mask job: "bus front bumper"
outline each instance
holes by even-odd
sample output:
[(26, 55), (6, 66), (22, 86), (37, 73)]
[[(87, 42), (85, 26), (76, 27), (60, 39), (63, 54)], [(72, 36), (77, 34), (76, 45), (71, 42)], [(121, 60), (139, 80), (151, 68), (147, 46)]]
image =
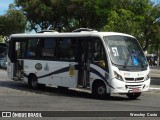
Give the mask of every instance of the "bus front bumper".
[(113, 88), (111, 88), (111, 93), (130, 93), (143, 92), (148, 91), (150, 86), (150, 77), (148, 80), (141, 82), (133, 82), (129, 83), (115, 79), (114, 78), (111, 82)]

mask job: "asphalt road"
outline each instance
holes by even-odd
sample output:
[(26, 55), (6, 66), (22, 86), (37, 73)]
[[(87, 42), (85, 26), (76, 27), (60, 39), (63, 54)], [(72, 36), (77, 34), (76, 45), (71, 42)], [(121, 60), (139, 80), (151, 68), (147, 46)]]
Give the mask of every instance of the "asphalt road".
[[(115, 94), (113, 95), (109, 98), (105, 100), (101, 100), (93, 98), (91, 94), (88, 93), (71, 90), (67, 91), (60, 90), (56, 88), (50, 87), (46, 87), (40, 90), (33, 90), (29, 88), (28, 87), (25, 83), (15, 82), (7, 78), (6, 71), (2, 70), (0, 70), (0, 111), (83, 111), (81, 112), (90, 111), (110, 111), (112, 114), (112, 111), (145, 111), (154, 111), (159, 117), (154, 117), (154, 119), (159, 119), (160, 115), (160, 112), (155, 111), (160, 111), (160, 90), (151, 90), (142, 94), (137, 100), (130, 100), (124, 95)], [(84, 118), (80, 117), (76, 117), (77, 120), (78, 119), (85, 119), (89, 120), (96, 119), (94, 120), (101, 119), (99, 120), (112, 119), (117, 119), (117, 117), (116, 118), (110, 117), (88, 117)], [(54, 119), (69, 120), (74, 120), (75, 118), (63, 117), (63, 113), (62, 116), (56, 117), (54, 117)], [(126, 117), (122, 119), (124, 120), (137, 119), (134, 117)], [(145, 116), (144, 120), (145, 119), (151, 120), (151, 118)], [(157, 79), (153, 83), (159, 86), (155, 83), (159, 80)], [(53, 119), (51, 118), (44, 118), (47, 119)], [(122, 112), (118, 113), (116, 114), (122, 114), (120, 113)], [(42, 118), (37, 118), (40, 119)]]
[(156, 88), (160, 89), (160, 67), (151, 67), (151, 73), (150, 71), (151, 81), (151, 86), (152, 88)]

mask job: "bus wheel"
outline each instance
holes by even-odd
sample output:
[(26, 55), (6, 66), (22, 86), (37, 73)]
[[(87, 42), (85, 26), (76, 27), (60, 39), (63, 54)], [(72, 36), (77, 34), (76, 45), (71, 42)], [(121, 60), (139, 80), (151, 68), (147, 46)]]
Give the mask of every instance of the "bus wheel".
[(104, 83), (98, 83), (97, 85), (96, 83), (93, 87), (93, 89), (92, 93), (93, 93), (95, 97), (102, 99), (106, 99), (105, 98), (110, 96), (110, 94), (107, 94), (106, 85), (105, 87)]
[(39, 86), (38, 83), (37, 77), (35, 75), (31, 75), (30, 77), (29, 75), (29, 81), (28, 82), (30, 87), (34, 89), (38, 89)]
[(126, 94), (128, 98), (134, 100), (138, 98), (141, 94), (141, 92), (137, 93), (128, 93)]
[(68, 91), (69, 90), (68, 87), (57, 86), (59, 87), (57, 88), (61, 91)]

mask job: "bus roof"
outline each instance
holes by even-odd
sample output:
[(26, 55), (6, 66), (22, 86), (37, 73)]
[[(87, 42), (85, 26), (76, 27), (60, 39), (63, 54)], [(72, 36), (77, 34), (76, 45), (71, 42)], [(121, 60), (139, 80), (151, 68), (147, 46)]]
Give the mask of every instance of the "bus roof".
[(83, 32), (85, 31), (81, 32), (69, 32), (63, 33), (47, 32), (43, 33), (27, 34), (22, 33), (24, 34), (13, 34), (9, 37), (14, 38), (21, 38), (36, 37), (34, 38), (41, 37), (85, 37), (94, 36), (101, 37), (105, 36), (118, 35), (123, 36), (134, 37), (128, 34), (121, 33), (115, 32), (103, 32), (87, 31)]

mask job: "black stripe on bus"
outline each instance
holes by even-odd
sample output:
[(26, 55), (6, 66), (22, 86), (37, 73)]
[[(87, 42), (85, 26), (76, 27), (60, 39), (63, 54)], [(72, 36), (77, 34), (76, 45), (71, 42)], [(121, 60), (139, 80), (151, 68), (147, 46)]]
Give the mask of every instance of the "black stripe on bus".
[[(69, 71), (69, 67), (65, 67), (65, 68), (60, 69), (45, 75), (37, 77), (38, 79), (41, 78), (47, 77), (55, 74), (60, 74), (61, 73), (68, 72)], [(99, 72), (95, 69), (91, 67), (90, 68), (90, 72), (94, 73), (95, 74), (101, 78), (108, 86), (114, 89), (108, 82), (104, 76)], [(28, 78), (28, 75), (24, 73), (23, 72), (23, 76), (27, 78)], [(78, 65), (75, 65), (75, 70), (78, 70)]]
[(91, 67), (90, 68), (90, 72), (91, 72), (95, 74), (101, 78), (103, 80), (104, 80), (105, 83), (110, 87), (114, 89), (108, 82), (104, 76), (99, 72), (95, 69)]

